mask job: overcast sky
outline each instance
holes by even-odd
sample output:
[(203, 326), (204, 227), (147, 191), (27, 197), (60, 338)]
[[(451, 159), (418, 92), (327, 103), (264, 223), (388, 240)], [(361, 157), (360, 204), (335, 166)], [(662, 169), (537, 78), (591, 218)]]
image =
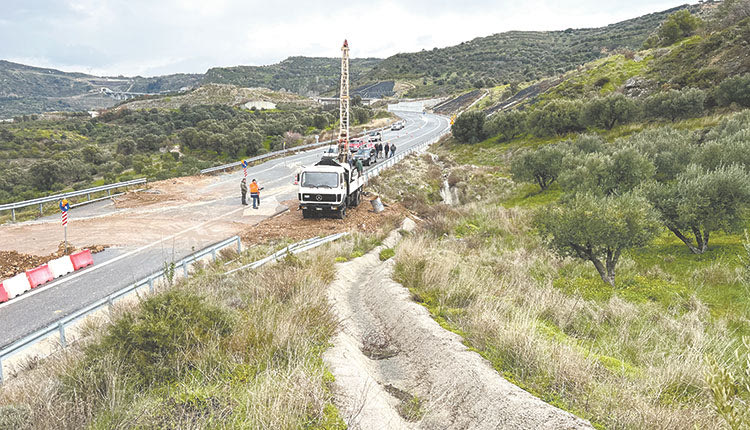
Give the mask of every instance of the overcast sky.
[(454, 45), (473, 38), (511, 30), (560, 30), (568, 28), (596, 27), (681, 5), (686, 1), (654, 0), (562, 0), (495, 0), (421, 0), (409, 1), (369, 0), (335, 1), (239, 0), (0, 0), (0, 59), (38, 66), (103, 75), (136, 75), (149, 76), (180, 72), (201, 73), (214, 66), (251, 65), (271, 64), (293, 55), (338, 57), (343, 39), (348, 37), (353, 57), (385, 57), (401, 52), (410, 52)]

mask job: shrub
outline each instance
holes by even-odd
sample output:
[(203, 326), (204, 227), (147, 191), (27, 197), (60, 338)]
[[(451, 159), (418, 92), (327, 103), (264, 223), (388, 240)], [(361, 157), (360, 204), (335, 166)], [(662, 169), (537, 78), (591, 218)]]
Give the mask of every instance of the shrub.
[(576, 101), (554, 100), (541, 107), (531, 112), (528, 116), (528, 127), (538, 136), (545, 136), (560, 135), (575, 131), (580, 131), (582, 128), (580, 123), (581, 103)]
[(451, 129), (454, 137), (462, 143), (471, 144), (479, 142), (486, 138), (484, 127), (486, 117), (484, 113), (479, 111), (462, 113), (455, 121)]
[(391, 258), (395, 255), (395, 250), (392, 248), (386, 248), (382, 250), (381, 250), (379, 254), (379, 258), (381, 261), (385, 261)]
[(698, 89), (690, 88), (681, 91), (675, 90), (671, 90), (655, 94), (647, 98), (644, 103), (644, 108), (646, 116), (653, 119), (660, 118), (668, 119), (673, 122), (679, 119), (692, 117), (700, 115), (704, 110), (706, 95), (704, 91)]
[(743, 107), (750, 107), (750, 74), (743, 75), (731, 77), (724, 80), (719, 85), (714, 91), (714, 98), (719, 106), (728, 106), (733, 103)]
[(504, 112), (500, 112), (491, 117), (492, 118), (485, 123), (485, 134), (488, 136), (499, 136), (499, 141), (508, 141), (513, 139), (523, 133), (526, 120), (526, 113), (515, 110)]
[(563, 188), (570, 191), (591, 193), (598, 195), (610, 195), (626, 193), (634, 189), (644, 181), (652, 177), (655, 170), (653, 163), (633, 147), (625, 147), (611, 154), (597, 153), (591, 153), (581, 158), (575, 154), (565, 158), (563, 171), (560, 175), (560, 183)]
[(621, 94), (617, 93), (594, 99), (584, 104), (582, 109), (581, 120), (582, 124), (589, 127), (595, 127), (611, 129), (616, 125), (630, 122), (636, 118), (638, 114), (638, 106), (635, 101)]

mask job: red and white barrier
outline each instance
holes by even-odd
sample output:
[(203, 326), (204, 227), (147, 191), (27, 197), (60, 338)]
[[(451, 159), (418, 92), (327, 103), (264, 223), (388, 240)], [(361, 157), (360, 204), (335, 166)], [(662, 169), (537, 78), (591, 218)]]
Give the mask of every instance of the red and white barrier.
[(31, 288), (35, 288), (54, 279), (53, 275), (47, 264), (26, 271), (26, 275), (31, 286)]
[(33, 269), (30, 269), (11, 278), (3, 280), (0, 284), (0, 303), (3, 303), (54, 279), (88, 266), (93, 265), (93, 258), (90, 250), (87, 249), (80, 252), (53, 260), (48, 263)]
[(25, 273), (21, 273), (9, 279), (4, 280), (3, 283), (4, 287), (9, 299), (14, 298), (32, 289), (27, 277)]
[(75, 270), (79, 270), (79, 269), (93, 264), (93, 260), (92, 255), (90, 250), (87, 249), (70, 255), (70, 259)]
[(48, 264), (54, 278), (58, 278), (74, 271), (75, 270), (69, 256), (65, 256), (51, 261)]

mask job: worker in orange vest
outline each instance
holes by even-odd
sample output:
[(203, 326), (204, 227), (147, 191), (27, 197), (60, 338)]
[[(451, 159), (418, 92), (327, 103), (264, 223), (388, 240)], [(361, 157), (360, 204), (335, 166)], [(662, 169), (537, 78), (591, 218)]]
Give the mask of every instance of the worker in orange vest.
[(260, 206), (259, 191), (263, 188), (259, 188), (259, 187), (255, 179), (252, 179), (252, 181), (249, 186), (249, 189), (250, 193), (253, 203), (253, 208), (256, 209)]

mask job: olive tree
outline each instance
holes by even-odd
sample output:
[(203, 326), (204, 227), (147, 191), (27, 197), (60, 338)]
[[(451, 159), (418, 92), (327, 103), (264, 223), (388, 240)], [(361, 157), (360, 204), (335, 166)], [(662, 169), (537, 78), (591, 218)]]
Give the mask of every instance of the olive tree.
[(697, 165), (691, 165), (674, 180), (668, 183), (650, 182), (643, 187), (646, 196), (653, 206), (658, 211), (665, 226), (672, 232), (695, 254), (703, 254), (708, 248), (710, 234), (717, 231), (736, 231), (743, 226), (745, 210), (750, 206), (750, 175), (739, 165), (723, 166), (715, 170), (708, 171)]
[(728, 106), (733, 103), (743, 107), (750, 107), (750, 74), (743, 74), (745, 75), (736, 76), (728, 78), (721, 82), (718, 87), (714, 90), (714, 97), (718, 105), (723, 106)]
[(670, 127), (663, 127), (657, 129), (644, 131), (621, 141), (625, 144), (631, 145), (648, 158), (654, 165), (655, 169), (654, 178), (661, 182), (673, 180), (689, 165), (699, 148), (695, 135), (689, 131), (677, 130)]
[(579, 193), (558, 206), (542, 209), (535, 214), (534, 221), (541, 235), (549, 246), (560, 254), (590, 261), (595, 267), (603, 281), (614, 286), (616, 266), (623, 251), (629, 249), (646, 245), (658, 231), (658, 220), (656, 214), (645, 199), (631, 193), (620, 196), (597, 196), (585, 193)]
[(700, 115), (704, 109), (706, 96), (705, 92), (699, 89), (689, 88), (684, 90), (680, 91), (674, 89), (664, 92), (657, 93), (646, 98), (644, 105), (644, 110), (647, 117), (652, 118), (662, 118), (667, 119), (673, 122), (679, 119), (692, 117)]
[(638, 105), (633, 99), (629, 98), (622, 94), (616, 93), (602, 97), (594, 98), (583, 105), (581, 116), (581, 122), (588, 127), (595, 127), (604, 128), (608, 130), (612, 129), (615, 125), (627, 123), (633, 121), (638, 115)]
[(511, 172), (513, 180), (521, 182), (536, 182), (540, 187), (542, 191), (547, 189), (557, 178), (560, 172), (565, 151), (561, 145), (548, 145), (535, 150), (526, 150), (515, 156), (511, 161)]
[(525, 128), (526, 114), (520, 111), (514, 110), (504, 112), (500, 112), (492, 116), (489, 120), (485, 122), (485, 132), (487, 136), (499, 136), (500, 141), (509, 141), (522, 134)]
[(528, 116), (528, 124), (536, 136), (544, 136), (561, 135), (582, 129), (580, 122), (581, 103), (576, 101), (554, 100), (541, 107), (531, 112)]
[(473, 111), (464, 113), (457, 117), (451, 129), (453, 135), (459, 142), (464, 143), (471, 144), (479, 142), (486, 138), (484, 127), (486, 117), (484, 113), (480, 111)]
[(560, 183), (563, 189), (570, 191), (585, 192), (600, 195), (622, 194), (632, 190), (653, 176), (655, 169), (652, 162), (633, 147), (624, 147), (611, 154), (597, 152), (588, 154), (582, 157), (578, 155), (570, 155), (563, 160), (563, 171), (560, 175)]

